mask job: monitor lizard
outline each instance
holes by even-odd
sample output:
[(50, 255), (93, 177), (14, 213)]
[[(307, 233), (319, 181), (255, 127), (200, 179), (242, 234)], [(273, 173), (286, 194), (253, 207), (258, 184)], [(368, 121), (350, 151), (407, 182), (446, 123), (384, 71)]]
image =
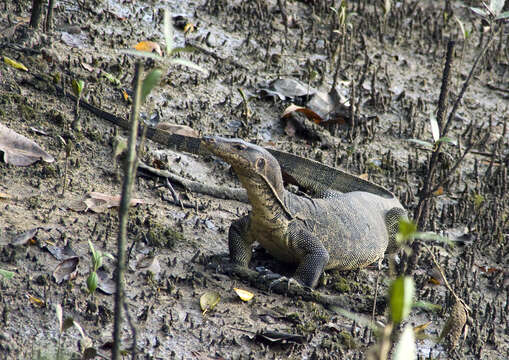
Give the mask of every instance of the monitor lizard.
[[(249, 214), (233, 222), (229, 230), (229, 247), (230, 257), (233, 263), (242, 267), (247, 267), (251, 259), (251, 246), (256, 241), (277, 259), (284, 262), (298, 264), (294, 277), (299, 283), (312, 288), (316, 286), (323, 270), (335, 268), (345, 270), (361, 268), (383, 258), (385, 252), (397, 249), (396, 236), (399, 219), (406, 216), (406, 212), (398, 200), (388, 191), (380, 187), (379, 194), (365, 191), (353, 191), (344, 193), (328, 188), (332, 184), (336, 188), (335, 179), (329, 179), (322, 183), (315, 182), (327, 174), (292, 173), (314, 191), (318, 197), (314, 198), (300, 196), (288, 191), (284, 188), (280, 162), (266, 149), (239, 139), (229, 139), (218, 137), (203, 137), (200, 144), (207, 150), (230, 164), (248, 194), (248, 198), (252, 208)], [(355, 189), (357, 185), (346, 182), (349, 188)], [(283, 164), (287, 167), (291, 160), (290, 156)]]

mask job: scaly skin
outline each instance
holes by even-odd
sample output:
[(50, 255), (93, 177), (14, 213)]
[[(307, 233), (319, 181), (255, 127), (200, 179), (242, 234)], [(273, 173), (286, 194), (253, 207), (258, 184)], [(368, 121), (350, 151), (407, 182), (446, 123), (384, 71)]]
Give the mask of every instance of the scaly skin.
[[(328, 189), (321, 184), (314, 186), (312, 180), (308, 184), (321, 198), (302, 197), (289, 192), (284, 189), (281, 169), (277, 159), (265, 149), (238, 139), (228, 139), (217, 137), (204, 137), (202, 141), (202, 146), (231, 165), (247, 192), (252, 209), (248, 215), (236, 221), (231, 225), (229, 233), (229, 247), (231, 260), (236, 264), (247, 267), (251, 258), (251, 246), (256, 241), (279, 261), (298, 264), (294, 278), (307, 287), (315, 287), (324, 269), (336, 268), (344, 270), (362, 268), (382, 258), (388, 247), (390, 241), (394, 243), (396, 225), (400, 216), (405, 216), (406, 212), (396, 198), (382, 187), (379, 195), (363, 191), (354, 191), (346, 193)], [(360, 183), (360, 187), (367, 185)]]

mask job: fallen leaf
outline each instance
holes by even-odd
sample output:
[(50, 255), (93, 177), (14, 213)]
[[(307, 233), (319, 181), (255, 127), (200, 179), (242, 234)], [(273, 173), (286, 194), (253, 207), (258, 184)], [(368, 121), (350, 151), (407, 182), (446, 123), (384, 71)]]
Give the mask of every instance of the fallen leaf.
[(251, 300), (254, 296), (254, 294), (246, 290), (245, 290), (238, 288), (234, 288), (234, 290), (239, 297), (242, 301), (247, 302)]
[[(92, 192), (86, 195), (86, 199), (74, 202), (69, 205), (68, 208), (77, 212), (90, 210), (96, 213), (101, 213), (112, 207), (117, 207), (120, 205), (121, 195), (115, 196), (109, 195), (97, 192)], [(138, 204), (147, 204), (148, 202), (142, 199), (138, 199), (132, 198), (129, 206), (135, 206)]]
[(205, 293), (200, 297), (200, 305), (202, 312), (203, 316), (208, 311), (213, 309), (218, 303), (220, 300), (220, 294), (214, 291), (209, 291)]
[(21, 63), (9, 58), (5, 56), (3, 56), (4, 63), (16, 69), (24, 71), (28, 71), (28, 70), (25, 65), (24, 65)]
[(90, 72), (93, 72), (94, 71), (94, 67), (93, 67), (90, 65), (86, 63), (82, 62), (81, 61), (81, 66), (86, 70)]
[(104, 294), (111, 295), (115, 293), (116, 285), (115, 281), (111, 278), (107, 272), (103, 270), (97, 270), (97, 275), (98, 279), (97, 284), (97, 289), (101, 290)]
[(74, 257), (65, 260), (58, 265), (53, 272), (53, 276), (57, 284), (59, 284), (65, 280), (70, 280), (74, 279), (77, 273), (77, 266), (79, 262), (79, 257)]
[(413, 328), (414, 334), (418, 334), (422, 332), (431, 324), (432, 324), (432, 321), (429, 321), (429, 322), (416, 326)]
[(54, 161), (54, 158), (43, 150), (39, 145), (24, 136), (19, 134), (0, 123), (0, 149), (4, 154), (4, 162), (10, 164), (18, 166), (28, 166), (41, 159), (46, 162), (50, 163)]
[(152, 273), (153, 275), (157, 275), (160, 271), (161, 267), (157, 258), (157, 256), (146, 256), (139, 260), (136, 266), (138, 270), (146, 271)]
[(150, 53), (155, 51), (158, 55), (162, 56), (161, 46), (157, 43), (152, 41), (142, 41), (137, 44), (133, 47), (137, 50), (140, 51), (150, 52)]
[(179, 125), (165, 122), (162, 122), (156, 125), (157, 129), (165, 131), (171, 134), (193, 137), (197, 138), (199, 135), (195, 130), (188, 126), (183, 125)]
[(277, 79), (273, 81), (267, 86), (260, 89), (260, 91), (268, 96), (277, 97), (282, 100), (286, 100), (288, 98), (292, 99), (294, 98), (312, 95), (316, 93), (316, 89), (312, 87), (309, 87), (298, 80), (289, 78), (283, 79)]
[(46, 305), (44, 301), (43, 300), (33, 296), (31, 294), (27, 294), (27, 297), (31, 303), (35, 305), (40, 307), (44, 307)]
[(18, 235), (13, 238), (12, 245), (15, 246), (19, 246), (24, 245), (36, 235), (39, 228), (33, 228)]
[(309, 119), (318, 124), (322, 122), (323, 118), (312, 110), (304, 107), (298, 106), (292, 104), (286, 108), (283, 112), (282, 116), (280, 117), (284, 118), (288, 117), (295, 111), (303, 113)]

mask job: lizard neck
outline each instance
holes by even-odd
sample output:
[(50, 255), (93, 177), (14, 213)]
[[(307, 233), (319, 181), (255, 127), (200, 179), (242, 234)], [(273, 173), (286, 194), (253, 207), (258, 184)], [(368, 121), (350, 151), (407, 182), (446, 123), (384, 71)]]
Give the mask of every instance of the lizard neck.
[(237, 174), (244, 188), (246, 189), (249, 201), (252, 207), (252, 214), (257, 221), (272, 222), (285, 217), (290, 219), (294, 217), (287, 208), (285, 202), (285, 192), (282, 180), (269, 182), (269, 180), (261, 176), (254, 177), (241, 175)]

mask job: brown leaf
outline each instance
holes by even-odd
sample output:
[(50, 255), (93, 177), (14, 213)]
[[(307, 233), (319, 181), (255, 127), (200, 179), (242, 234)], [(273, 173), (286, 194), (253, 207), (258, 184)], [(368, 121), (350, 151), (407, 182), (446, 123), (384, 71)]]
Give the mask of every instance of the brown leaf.
[(160, 122), (162, 123), (157, 124), (156, 128), (168, 132), (172, 134), (198, 138), (200, 136), (199, 135), (195, 130), (188, 126), (183, 125), (179, 125), (165, 122)]
[(295, 111), (303, 113), (304, 115), (317, 124), (318, 124), (325, 120), (319, 115), (312, 110), (304, 107), (298, 106), (292, 104), (286, 108), (283, 113), (281, 117), (284, 118), (288, 117), (292, 113)]
[(162, 56), (162, 52), (159, 44), (155, 42), (151, 41), (142, 41), (137, 44), (134, 47), (137, 51), (153, 52), (155, 51), (158, 55)]
[(60, 263), (55, 269), (53, 273), (53, 276), (57, 284), (59, 284), (65, 280), (70, 280), (74, 279), (77, 273), (77, 266), (79, 262), (79, 257), (73, 257), (68, 259), (67, 259)]
[(109, 275), (106, 271), (101, 270), (97, 270), (97, 278), (98, 276), (97, 288), (103, 292), (108, 295), (111, 295), (115, 293), (116, 286), (115, 282)]
[(54, 161), (54, 158), (43, 150), (39, 145), (24, 136), (17, 133), (0, 123), (0, 151), (3, 151), (4, 155), (4, 162), (7, 163), (18, 166), (28, 166), (41, 159), (50, 163)]
[[(85, 211), (90, 210), (94, 212), (99, 213), (103, 212), (112, 207), (117, 207), (120, 205), (121, 195), (114, 196), (101, 193), (97, 192), (92, 192), (87, 194), (87, 198), (84, 200), (71, 203), (68, 208), (75, 211)], [(148, 203), (142, 199), (138, 199), (132, 198), (130, 204), (132, 206), (139, 204), (143, 204)]]
[(14, 237), (12, 244), (14, 246), (19, 246), (24, 245), (36, 235), (39, 228), (34, 228), (32, 229), (24, 232)]

